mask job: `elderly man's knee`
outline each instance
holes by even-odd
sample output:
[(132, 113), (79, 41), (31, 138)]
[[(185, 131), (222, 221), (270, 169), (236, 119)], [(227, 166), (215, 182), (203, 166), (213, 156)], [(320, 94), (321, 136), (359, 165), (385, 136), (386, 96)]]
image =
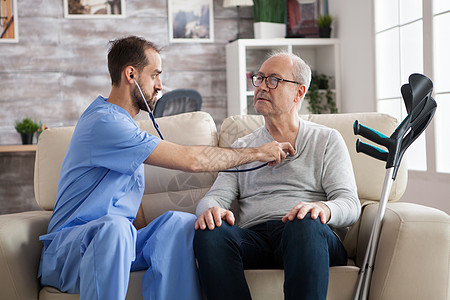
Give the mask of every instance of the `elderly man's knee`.
[(195, 249), (209, 249), (209, 251), (215, 248), (221, 248), (224, 244), (229, 239), (230, 235), (230, 225), (225, 222), (224, 221), (220, 227), (216, 227), (212, 230), (207, 229), (203, 230), (199, 229), (195, 231), (194, 246)]
[(321, 236), (322, 231), (326, 225), (321, 223), (319, 218), (313, 220), (308, 213), (302, 220), (297, 218), (292, 221), (288, 221), (285, 226), (283, 233), (284, 237), (295, 238), (301, 239), (306, 241), (309, 239), (315, 239)]

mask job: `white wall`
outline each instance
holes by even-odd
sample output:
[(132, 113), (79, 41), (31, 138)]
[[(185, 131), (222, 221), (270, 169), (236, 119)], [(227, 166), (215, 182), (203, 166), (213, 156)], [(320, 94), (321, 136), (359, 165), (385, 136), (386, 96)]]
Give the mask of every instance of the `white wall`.
[(410, 171), (409, 174), (407, 189), (401, 200), (420, 204), (440, 209), (444, 211), (448, 214), (450, 214), (450, 185), (447, 176), (440, 176), (437, 174), (433, 175), (429, 175), (425, 173), (415, 172)]
[(341, 40), (342, 100), (342, 112), (361, 112), (376, 111), (375, 84), (374, 57), (374, 33), (372, 22), (373, 16), (372, 1), (348, 0), (329, 0), (330, 13), (335, 19), (333, 26), (333, 35)]
[[(335, 19), (333, 31), (334, 37), (338, 37), (341, 41), (342, 77), (342, 112), (359, 112), (376, 111), (375, 66), (375, 50), (373, 20), (374, 16), (373, 7), (373, 1), (349, 0), (329, 0), (330, 13)], [(408, 188), (400, 201), (422, 204), (440, 209), (450, 214), (450, 184), (447, 176), (433, 172), (419, 172), (409, 171)], [(432, 129), (431, 124), (428, 131)]]

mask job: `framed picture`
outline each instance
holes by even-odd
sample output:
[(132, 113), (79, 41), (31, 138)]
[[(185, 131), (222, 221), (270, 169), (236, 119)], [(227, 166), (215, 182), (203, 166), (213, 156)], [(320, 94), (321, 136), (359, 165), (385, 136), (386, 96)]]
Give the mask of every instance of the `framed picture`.
[(287, 9), (286, 10), (287, 14), (286, 23), (287, 37), (296, 38), (306, 38), (319, 37), (319, 29), (317, 23), (317, 18), (320, 13), (321, 2), (328, 0), (286, 0)]
[(188, 1), (182, 0), (168, 0), (169, 39), (169, 41), (173, 43), (178, 42), (214, 42), (213, 1), (214, 0), (192, 0)]
[(18, 33), (17, 4), (16, 0), (1, 0), (0, 3), (0, 43), (18, 43)]
[(109, 1), (101, 0), (64, 0), (64, 17), (67, 18), (81, 19), (84, 18), (125, 18), (125, 0), (107, 0)]

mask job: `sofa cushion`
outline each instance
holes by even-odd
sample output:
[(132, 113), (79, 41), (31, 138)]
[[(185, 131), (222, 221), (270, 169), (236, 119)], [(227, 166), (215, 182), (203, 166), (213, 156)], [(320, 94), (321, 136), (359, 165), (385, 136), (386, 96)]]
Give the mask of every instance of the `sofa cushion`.
[[(245, 276), (253, 299), (264, 300), (283, 299), (284, 297), (283, 289), (284, 281), (284, 270), (270, 269), (266, 269), (264, 270), (245, 270)], [(329, 282), (327, 296), (327, 300), (347, 300), (352, 298), (358, 275), (359, 267), (351, 266), (330, 267)]]
[[(148, 165), (145, 165), (146, 186), (143, 198), (142, 205), (147, 223), (151, 221), (167, 211), (172, 210), (194, 213), (197, 203), (209, 189), (216, 177), (218, 173), (188, 173), (176, 170), (172, 170)], [(184, 145), (200, 145), (217, 146), (218, 142), (216, 126), (212, 118), (208, 113), (202, 112), (192, 112), (157, 119), (162, 134), (166, 140)], [(152, 123), (149, 121), (138, 122), (139, 127), (152, 134), (157, 135)]]
[[(353, 132), (353, 124), (356, 119), (361, 123), (389, 136), (396, 128), (398, 123), (395, 118), (385, 114), (377, 113), (349, 113), (347, 114), (331, 114), (301, 115), (302, 119), (324, 125), (328, 127), (337, 129), (343, 137), (348, 148), (352, 162), (358, 190), (358, 195), (361, 201), (371, 200), (372, 201), (380, 201), (385, 174), (385, 167), (386, 163), (372, 158), (364, 154), (356, 152), (355, 142), (357, 138)], [(239, 115), (226, 118), (221, 127), (219, 142), (219, 146), (224, 147), (228, 147), (238, 138), (246, 135), (264, 124), (264, 120), (262, 116), (258, 115)], [(407, 182), (407, 169), (404, 161), (400, 168), (396, 179), (392, 187), (389, 199), (391, 201), (395, 201), (399, 199), (405, 191)], [(370, 142), (362, 138), (364, 142)]]
[[(128, 300), (139, 300), (143, 299), (142, 294), (142, 285), (143, 277), (146, 271), (138, 271), (136, 272), (130, 272), (130, 278), (126, 298)], [(78, 300), (81, 296), (78, 294), (73, 294), (63, 293), (57, 289), (53, 287), (45, 286), (40, 290), (39, 295), (39, 300)]]
[[(194, 203), (188, 203), (183, 195), (179, 200), (178, 191), (190, 193), (194, 189), (193, 197), (198, 195), (197, 190), (202, 193), (211, 185), (215, 178), (215, 174), (204, 173), (187, 176), (184, 172), (163, 169), (151, 166), (145, 166), (146, 184), (144, 200), (147, 211), (146, 218), (150, 220), (160, 214), (162, 210), (172, 209), (192, 211)], [(41, 134), (37, 145), (34, 182), (36, 200), (40, 207), (46, 210), (53, 210), (56, 198), (57, 186), (60, 170), (64, 157), (75, 127), (73, 126), (48, 129)], [(204, 112), (194, 112), (159, 118), (157, 120), (165, 140), (186, 145), (207, 145), (216, 146), (218, 142), (216, 126), (211, 116)], [(152, 134), (156, 134), (151, 120), (137, 121), (138, 126)], [(176, 193), (171, 202), (166, 202), (172, 191)], [(149, 210), (154, 207), (158, 207), (157, 214)], [(153, 195), (163, 194), (163, 197), (146, 197)]]
[[(283, 289), (284, 279), (284, 271), (277, 269), (267, 269), (263, 270), (245, 270), (245, 276), (253, 299), (258, 300), (263, 300), (284, 299)], [(330, 270), (329, 284), (327, 296), (327, 300), (347, 300), (351, 298), (357, 279), (359, 268), (352, 266), (341, 266), (339, 267), (331, 267)], [(138, 300), (142, 299), (142, 281), (145, 271), (131, 272), (126, 300)], [(65, 294), (52, 287), (43, 287), (39, 294), (39, 300), (75, 300), (79, 299), (79, 294)]]

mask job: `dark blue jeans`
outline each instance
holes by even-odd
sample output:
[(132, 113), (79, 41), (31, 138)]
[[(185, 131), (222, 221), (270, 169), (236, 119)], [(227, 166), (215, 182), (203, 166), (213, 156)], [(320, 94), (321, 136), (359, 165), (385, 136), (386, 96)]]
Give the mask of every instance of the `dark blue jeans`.
[(284, 293), (286, 299), (309, 299), (313, 300), (326, 299), (330, 266), (347, 265), (347, 255), (344, 247), (338, 238), (327, 225), (323, 224), (318, 220), (312, 220), (309, 214), (302, 220), (297, 219), (285, 223), (278, 221), (270, 221), (245, 229), (222, 222), (222, 227), (217, 227), (213, 230), (197, 230), (194, 239), (194, 248), (198, 263), (201, 282), (208, 299), (214, 300), (221, 299), (252, 299), (244, 275), (244, 269), (284, 269), (285, 273)]

